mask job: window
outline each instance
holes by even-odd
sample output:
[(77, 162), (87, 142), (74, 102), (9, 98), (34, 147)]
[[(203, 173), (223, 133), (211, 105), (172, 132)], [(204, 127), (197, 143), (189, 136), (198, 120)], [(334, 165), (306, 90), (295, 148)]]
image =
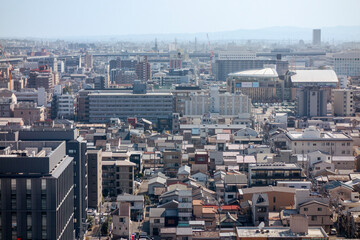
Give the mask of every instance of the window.
[(46, 179), (41, 179), (41, 187), (42, 193), (45, 193), (46, 189)]
[(154, 219), (154, 223), (160, 223), (160, 219)]
[(169, 219), (168, 222), (169, 225), (171, 225), (175, 224), (175, 219)]
[(29, 191), (29, 189), (31, 193), (31, 179), (26, 179), (26, 190)]
[(308, 211), (308, 208), (304, 208), (304, 211)]
[(311, 220), (314, 221), (318, 220), (317, 219), (317, 216), (311, 216)]
[(76, 150), (74, 149), (69, 149), (69, 154), (76, 154)]
[(276, 201), (276, 197), (274, 195), (273, 200), (274, 204)]
[(42, 230), (45, 231), (46, 231), (47, 227), (47, 217), (46, 213), (42, 213)]
[(119, 218), (119, 222), (122, 223), (126, 222), (125, 221), (124, 218)]
[(316, 210), (321, 211), (322, 211), (322, 208), (319, 208)]
[(16, 191), (16, 179), (11, 179), (11, 189), (12, 191)]

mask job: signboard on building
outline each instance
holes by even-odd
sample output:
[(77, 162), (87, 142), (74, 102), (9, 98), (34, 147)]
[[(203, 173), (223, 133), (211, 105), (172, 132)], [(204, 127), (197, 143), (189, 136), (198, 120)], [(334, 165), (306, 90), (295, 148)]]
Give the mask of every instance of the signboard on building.
[(242, 82), (242, 88), (251, 88), (253, 86), (252, 83), (253, 82)]

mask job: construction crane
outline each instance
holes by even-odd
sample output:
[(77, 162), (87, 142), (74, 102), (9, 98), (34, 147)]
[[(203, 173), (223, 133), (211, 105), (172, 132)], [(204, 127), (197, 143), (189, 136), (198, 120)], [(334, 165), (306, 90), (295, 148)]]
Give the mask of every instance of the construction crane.
[(212, 69), (213, 55), (214, 57), (213, 51), (211, 47), (211, 46), (208, 34), (207, 33), (208, 44), (211, 55), (210, 56), (210, 73), (211, 77), (213, 74)]

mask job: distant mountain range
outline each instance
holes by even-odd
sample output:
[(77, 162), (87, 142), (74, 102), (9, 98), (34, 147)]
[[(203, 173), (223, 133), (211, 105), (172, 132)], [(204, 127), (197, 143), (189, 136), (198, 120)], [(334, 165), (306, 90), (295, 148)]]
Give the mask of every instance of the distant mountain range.
[[(174, 41), (175, 38), (178, 41), (194, 41), (195, 37), (196, 37), (198, 41), (207, 41), (206, 35), (209, 34), (210, 41), (253, 40), (268, 40), (293, 41), (297, 40), (312, 41), (312, 29), (287, 26), (283, 27), (272, 27), (257, 29), (242, 29), (229, 31), (202, 33), (180, 33), (158, 34), (140, 34), (124, 35), (102, 36), (97, 36), (66, 38), (73, 40), (86, 40), (84, 39), (95, 41), (101, 40), (144, 41), (152, 41), (156, 38), (160, 41)], [(326, 42), (339, 41), (360, 41), (360, 26), (337, 26), (335, 27), (327, 27), (321, 28), (322, 37), (322, 41)]]
[[(283, 27), (272, 27), (257, 29), (242, 29), (230, 31), (193, 33), (179, 33), (141, 34), (119, 35), (89, 36), (59, 37), (58, 39), (77, 41), (84, 41), (88, 42), (95, 41), (152, 41), (156, 38), (160, 41), (173, 41), (177, 38), (177, 41), (194, 41), (195, 36), (199, 42), (207, 41), (207, 33), (212, 42), (219, 41), (263, 40), (274, 41), (294, 41), (303, 40), (306, 42), (312, 40), (312, 29), (308, 28), (293, 27), (289, 26), (285, 26)], [(360, 41), (360, 26), (338, 26), (334, 27), (325, 27), (321, 28), (322, 37), (322, 41), (332, 43), (333, 41), (337, 42)]]

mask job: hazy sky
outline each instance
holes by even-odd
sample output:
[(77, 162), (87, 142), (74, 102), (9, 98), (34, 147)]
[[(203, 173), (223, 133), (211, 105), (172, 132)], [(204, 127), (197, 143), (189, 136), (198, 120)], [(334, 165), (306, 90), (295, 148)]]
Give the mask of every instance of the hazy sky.
[(224, 31), (229, 30), (262, 28), (274, 26), (291, 26), (311, 28), (316, 28), (341, 25), (348, 26), (360, 25), (360, 0), (216, 0), (96, 0), (60, 0), (56, 1), (48, 0), (0, 0), (0, 37), (66, 37), (91, 36), (166, 33), (187, 33)]

